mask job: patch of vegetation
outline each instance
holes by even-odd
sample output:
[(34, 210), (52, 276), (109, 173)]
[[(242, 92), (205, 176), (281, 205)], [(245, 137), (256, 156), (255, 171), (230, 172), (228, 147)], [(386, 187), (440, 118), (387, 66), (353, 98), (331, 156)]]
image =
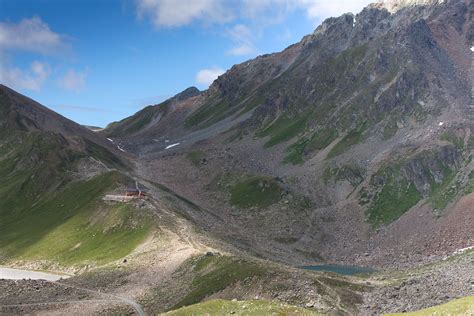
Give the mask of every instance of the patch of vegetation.
[(235, 141), (239, 141), (243, 139), (243, 137), (244, 133), (240, 130), (238, 130), (232, 134), (227, 138), (225, 139), (224, 143), (229, 144), (227, 143), (231, 143)]
[(474, 150), (474, 135), (471, 135), (469, 138), (468, 142), (468, 146), (467, 146), (469, 150)]
[(388, 224), (397, 219), (422, 199), (421, 195), (416, 189), (413, 183), (400, 176), (400, 171), (399, 167), (386, 167), (377, 173), (377, 175), (371, 180), (378, 179), (383, 182), (383, 186), (379, 192), (377, 192), (370, 207), (367, 210), (369, 221), (376, 226), (382, 224)]
[(231, 107), (231, 105), (227, 99), (211, 99), (208, 103), (202, 106), (188, 117), (185, 122), (185, 127), (188, 128), (196, 127), (198, 126), (202, 128), (207, 127), (215, 123), (229, 115), (234, 113), (239, 109), (236, 107)]
[[(152, 227), (145, 215), (139, 215), (130, 204), (117, 204), (109, 205), (100, 201), (101, 197), (118, 183), (126, 181), (123, 175), (117, 172), (110, 172), (86, 181), (79, 181), (68, 183), (54, 191), (44, 193), (40, 196), (35, 196), (36, 202), (32, 204), (29, 198), (26, 203), (21, 199), (9, 200), (10, 205), (0, 210), (0, 229), (2, 233), (0, 237), (0, 248), (7, 257), (13, 259), (36, 260), (53, 260), (62, 264), (68, 265), (90, 261), (100, 264), (106, 263), (120, 258), (131, 252), (147, 235)], [(9, 188), (15, 191), (16, 184)], [(9, 193), (2, 191), (0, 195)]]
[(148, 106), (138, 112), (134, 115), (130, 117), (124, 119), (118, 122), (111, 123), (105, 130), (105, 134), (109, 137), (115, 137), (133, 134), (144, 128), (152, 122), (153, 118), (161, 113), (166, 113), (168, 106), (168, 102), (166, 101), (161, 104), (157, 106)]
[(285, 116), (280, 116), (279, 118), (267, 127), (255, 134), (260, 137), (270, 136), (270, 139), (265, 143), (265, 147), (270, 147), (289, 140), (296, 136), (306, 128), (307, 117), (299, 118), (293, 118)]
[[(100, 201), (103, 195), (118, 185), (127, 183), (130, 179), (118, 172), (111, 172), (83, 181), (74, 181), (71, 174), (78, 159), (86, 155), (90, 155), (110, 165), (120, 163), (113, 154), (97, 145), (86, 141), (87, 154), (69, 149), (67, 140), (59, 135), (51, 133), (19, 133), (12, 135), (15, 145), (7, 145), (11, 149), (0, 157), (0, 176), (3, 182), (0, 191), (0, 250), (6, 259), (42, 260), (53, 260), (61, 264), (68, 265), (90, 261), (101, 264), (117, 259), (133, 250), (149, 231), (150, 227), (149, 222), (140, 216), (135, 216), (136, 210), (128, 204), (119, 204), (109, 205)], [(7, 143), (13, 139), (1, 138)]]
[(250, 208), (252, 207), (265, 208), (279, 201), (281, 198), (282, 189), (279, 184), (274, 178), (262, 176), (251, 176), (239, 181), (231, 186), (230, 191), (231, 198), (230, 199), (230, 203), (235, 206), (242, 208)]
[(286, 155), (283, 162), (286, 163), (290, 163), (294, 165), (303, 163), (305, 154), (313, 152), (317, 150), (321, 150), (327, 147), (333, 141), (338, 137), (338, 133), (336, 129), (332, 128), (325, 128), (315, 133), (310, 137), (305, 139), (301, 139), (294, 144), (290, 146), (286, 149)]
[(457, 135), (452, 131), (445, 131), (440, 137), (441, 140), (449, 142), (453, 144), (457, 148), (462, 149), (464, 146), (464, 138)]
[(469, 194), (474, 192), (474, 171), (471, 171), (469, 175), (469, 181), (468, 185), (467, 185), (465, 190), (465, 194)]
[[(458, 149), (452, 145), (446, 145), (436, 150), (427, 150), (391, 163), (382, 168), (371, 177), (370, 185), (374, 191), (367, 188), (362, 189), (359, 194), (359, 204), (370, 204), (368, 211), (369, 218), (374, 225), (387, 224), (399, 217), (424, 197), (438, 212), (444, 209), (447, 205), (465, 192), (466, 186), (461, 179), (457, 179), (457, 162), (461, 157)], [(415, 185), (415, 178), (422, 185), (424, 189), (418, 191)]]
[(441, 183), (437, 183), (431, 178), (430, 184), (431, 188), (429, 200), (432, 204), (433, 208), (441, 210), (445, 208), (457, 195), (459, 190), (459, 184), (453, 182), (455, 176), (455, 172), (445, 167), (443, 170), (443, 179)]
[(123, 168), (127, 168), (127, 166), (115, 155), (107, 149), (92, 142), (86, 139), (85, 140), (85, 149), (88, 155), (93, 157), (98, 160), (104, 163), (110, 167)]
[(366, 131), (367, 127), (367, 123), (364, 123), (357, 128), (351, 131), (332, 148), (327, 157), (329, 158), (333, 158), (343, 153), (349, 149), (349, 147), (359, 143), (363, 140), (365, 131)]
[(413, 316), (420, 316), (443, 315), (470, 315), (474, 314), (474, 296), (470, 296), (452, 300), (448, 303), (431, 307), (417, 311), (413, 312), (400, 313), (388, 314), (384, 314), (387, 316), (396, 316), (400, 315)]
[(191, 290), (181, 301), (176, 304), (170, 309), (176, 309), (181, 307), (198, 303), (208, 296), (223, 290), (236, 282), (257, 276), (263, 276), (266, 270), (262, 267), (256, 264), (223, 256), (203, 256), (198, 258), (193, 262), (195, 267), (194, 269), (197, 275), (193, 280), (191, 286)]
[(279, 236), (281, 237), (277, 237), (273, 239), (279, 243), (286, 244), (291, 244), (296, 243), (299, 239), (299, 238), (291, 236)]
[(383, 140), (387, 140), (391, 138), (395, 135), (398, 130), (397, 122), (393, 119), (392, 119), (388, 121), (384, 127), (383, 134)]
[(210, 300), (201, 303), (181, 308), (180, 309), (168, 312), (162, 315), (171, 316), (204, 315), (254, 315), (302, 315), (306, 316), (319, 315), (324, 315), (315, 311), (285, 304), (280, 302), (272, 301), (265, 301), (261, 300), (255, 301), (240, 301), (216, 300)]
[(283, 163), (296, 165), (303, 164), (305, 160), (304, 161), (305, 148), (307, 144), (307, 140), (302, 140), (304, 141), (299, 141), (294, 144), (290, 145), (286, 150), (286, 154), (284, 158)]
[(324, 170), (323, 177), (323, 182), (328, 183), (330, 179), (334, 179), (336, 182), (341, 181), (347, 180), (351, 185), (355, 187), (361, 183), (364, 179), (364, 175), (365, 171), (360, 167), (356, 165), (352, 165), (348, 164), (349, 165), (344, 165), (340, 167), (336, 167), (334, 168), (328, 167)]
[[(345, 306), (349, 308), (363, 303), (363, 299), (360, 293), (372, 290), (369, 286), (361, 284), (349, 282), (341, 278), (337, 277), (327, 277), (323, 276), (319, 277), (319, 281), (332, 288), (338, 294)], [(363, 275), (358, 275), (359, 277), (363, 277)]]
[(206, 156), (204, 152), (200, 151), (193, 151), (187, 153), (186, 156), (192, 163), (194, 166), (198, 167), (202, 164), (201, 163)]

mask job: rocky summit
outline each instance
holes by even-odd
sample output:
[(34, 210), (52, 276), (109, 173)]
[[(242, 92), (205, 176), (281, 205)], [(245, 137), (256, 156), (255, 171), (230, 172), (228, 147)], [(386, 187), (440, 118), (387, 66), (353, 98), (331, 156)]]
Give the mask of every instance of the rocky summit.
[(372, 3), (359, 13), (325, 19), (315, 30), (281, 52), (264, 55), (234, 66), (216, 79), (206, 91), (191, 87), (159, 104), (147, 106), (135, 114), (94, 132), (53, 112), (6, 87), (0, 86), (0, 262), (5, 266), (56, 271), (69, 278), (55, 282), (32, 280), (0, 280), (0, 314), (47, 313), (205, 315), (329, 314), (354, 315), (376, 315), (419, 311), (420, 315), (469, 315), (474, 312), (474, 126), (473, 81), (474, 5), (468, 0), (392, 0)]

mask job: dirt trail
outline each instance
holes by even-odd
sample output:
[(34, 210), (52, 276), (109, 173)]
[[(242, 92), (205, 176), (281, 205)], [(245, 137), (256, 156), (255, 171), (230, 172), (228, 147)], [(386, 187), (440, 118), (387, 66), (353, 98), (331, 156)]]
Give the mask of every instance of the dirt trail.
[(63, 285), (61, 286), (73, 288), (94, 294), (109, 298), (109, 301), (120, 301), (132, 307), (139, 316), (144, 316), (146, 315), (141, 305), (139, 304), (135, 301), (125, 297), (113, 294), (106, 293), (89, 289), (59, 282), (53, 282), (56, 284)]
[(149, 202), (154, 206), (153, 210), (158, 217), (159, 217), (161, 221), (175, 227), (174, 231), (163, 227), (161, 229), (173, 234), (176, 234), (179, 238), (181, 240), (196, 250), (203, 252), (211, 249), (204, 245), (195, 239), (193, 229), (189, 222), (175, 213), (169, 210), (160, 200), (161, 194), (154, 188), (152, 184), (147, 182), (146, 180), (142, 180), (150, 189), (148, 199), (149, 197)]
[(341, 301), (342, 301), (340, 295), (332, 288), (323, 282), (319, 280), (317, 280), (318, 283), (325, 288), (329, 295), (331, 295), (332, 294), (335, 298), (335, 304), (336, 308), (340, 311), (342, 311), (347, 315), (353, 315), (353, 314), (342, 306)]
[(65, 288), (72, 288), (84, 292), (90, 293), (94, 295), (94, 296), (103, 297), (103, 299), (68, 300), (60, 301), (53, 301), (19, 304), (12, 304), (0, 305), (0, 308), (9, 308), (35, 306), (64, 305), (72, 305), (98, 303), (105, 303), (103, 304), (112, 303), (122, 303), (129, 306), (134, 310), (137, 315), (142, 316), (146, 315), (144, 311), (142, 306), (135, 301), (126, 297), (114, 294), (107, 293), (82, 287), (64, 283), (57, 281), (52, 281), (44, 280), (47, 282), (53, 284), (58, 285)]

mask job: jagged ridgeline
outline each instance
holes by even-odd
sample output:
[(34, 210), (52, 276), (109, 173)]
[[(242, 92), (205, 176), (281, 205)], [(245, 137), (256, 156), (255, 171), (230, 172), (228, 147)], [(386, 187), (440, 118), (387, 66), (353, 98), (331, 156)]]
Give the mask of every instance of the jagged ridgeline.
[[(6, 311), (42, 311), (123, 314), (144, 310), (150, 314), (169, 311), (166, 315), (207, 314), (336, 314), (375, 315), (412, 310), (428, 313), (469, 313), (472, 309), (472, 276), (474, 193), (474, 114), (471, 78), (474, 7), (470, 1), (403, 0), (378, 2), (357, 13), (326, 19), (315, 31), (281, 52), (261, 56), (232, 67), (203, 92), (193, 87), (160, 104), (152, 105), (95, 133), (0, 85), (0, 264), (77, 272), (75, 277), (56, 283), (21, 281), (0, 281), (0, 298)], [(54, 301), (51, 305), (36, 305), (29, 302)], [(142, 195), (142, 186), (146, 186), (145, 199), (133, 198)]]
[(242, 150), (249, 143), (259, 142), (282, 165), (281, 169), (302, 168), (317, 179), (315, 189), (326, 193), (334, 205), (340, 202), (333, 191), (340, 191), (341, 184), (349, 183), (351, 188), (346, 195), (366, 211), (367, 220), (374, 225), (390, 224), (422, 200), (428, 201), (438, 215), (451, 203), (472, 191), (472, 137), (473, 111), (470, 104), (472, 82), (468, 70), (471, 66), (471, 46), (474, 39), (472, 23), (472, 6), (466, 1), (386, 1), (370, 5), (356, 15), (348, 14), (326, 20), (311, 34), (281, 52), (261, 56), (233, 67), (215, 81), (208, 90), (201, 92), (191, 88), (162, 104), (148, 107), (123, 121), (111, 124), (104, 132), (107, 136), (116, 136), (129, 145), (129, 149), (138, 153), (157, 152), (165, 148), (160, 144), (167, 139), (178, 139), (189, 144), (205, 139), (225, 138), (224, 144)]
[(62, 117), (31, 100), (3, 86), (0, 86), (0, 229), (0, 260), (48, 260), (67, 265), (79, 263), (103, 263), (120, 258), (127, 254), (146, 236), (151, 227), (145, 220), (146, 215), (133, 217), (134, 205), (108, 205), (101, 201), (103, 194), (132, 181), (120, 171), (126, 171), (129, 167), (127, 159), (119, 155), (118, 151), (92, 132)]

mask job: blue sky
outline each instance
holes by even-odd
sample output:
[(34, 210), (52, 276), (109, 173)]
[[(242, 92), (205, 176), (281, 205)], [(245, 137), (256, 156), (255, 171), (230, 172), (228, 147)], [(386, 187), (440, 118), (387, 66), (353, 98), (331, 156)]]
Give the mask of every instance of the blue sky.
[(203, 91), (220, 74), (233, 65), (266, 53), (279, 51), (296, 42), (309, 33), (326, 17), (339, 15), (346, 12), (357, 12), (370, 1), (363, 0), (110, 0), (0, 0), (0, 82), (34, 99), (69, 118), (83, 124), (102, 126), (130, 115), (146, 105), (158, 103), (190, 86), (196, 86)]

